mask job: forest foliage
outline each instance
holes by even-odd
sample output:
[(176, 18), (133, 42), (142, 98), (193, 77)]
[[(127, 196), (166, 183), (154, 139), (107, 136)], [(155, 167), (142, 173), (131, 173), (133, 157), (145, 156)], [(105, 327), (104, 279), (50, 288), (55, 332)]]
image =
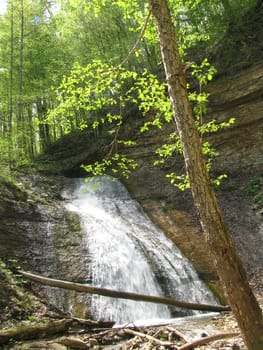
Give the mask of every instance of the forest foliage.
[[(146, 2), (140, 0), (136, 1), (108, 0), (87, 2), (79, 0), (9, 0), (7, 11), (0, 16), (0, 128), (1, 165), (12, 170), (18, 166), (30, 164), (39, 153), (43, 152), (54, 142), (72, 131), (89, 127), (99, 136), (100, 132), (113, 133), (112, 144), (107, 160), (85, 170), (99, 172), (104, 168), (110, 166), (116, 173), (121, 171), (124, 176), (128, 176), (130, 170), (136, 166), (135, 162), (118, 153), (118, 144), (129, 146), (133, 142), (129, 139), (122, 139), (120, 130), (127, 111), (133, 106), (137, 110), (136, 114), (146, 119), (140, 129), (145, 132), (151, 126), (162, 128), (163, 123), (172, 122), (172, 111), (167, 92), (153, 18), (149, 18)], [(203, 117), (205, 115), (208, 96), (202, 89), (217, 71), (207, 59), (211, 52), (216, 51), (230, 28), (241, 25), (245, 15), (257, 4), (257, 0), (189, 0), (187, 1), (170, 1), (171, 8), (181, 53), (189, 73), (189, 77), (192, 84), (189, 88), (189, 97), (192, 102), (199, 130), (201, 134), (214, 132), (233, 123), (233, 118), (226, 123), (220, 125), (216, 120), (205, 123)], [(178, 138), (174, 132), (170, 137), (169, 142), (157, 150), (156, 164), (162, 163), (175, 152), (181, 152)], [(209, 170), (216, 151), (205, 141), (203, 145)], [(167, 174), (172, 183), (188, 184), (183, 174), (173, 174)], [(143, 36), (137, 41), (147, 18), (148, 22)], [(133, 55), (128, 54), (133, 47)]]

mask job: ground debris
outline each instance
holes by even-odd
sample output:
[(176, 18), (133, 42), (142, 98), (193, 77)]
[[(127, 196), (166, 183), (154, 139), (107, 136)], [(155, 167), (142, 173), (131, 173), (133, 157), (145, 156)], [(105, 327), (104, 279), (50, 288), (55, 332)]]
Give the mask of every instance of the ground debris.
[[(183, 350), (194, 348), (201, 350), (247, 350), (241, 337), (239, 329), (232, 312), (224, 312), (210, 317), (198, 318), (184, 321), (183, 323), (145, 327), (128, 327), (112, 328), (113, 322), (108, 323), (106, 322), (86, 320), (75, 318), (70, 319), (68, 331), (59, 337), (54, 335), (40, 340), (36, 340), (11, 342), (7, 345), (3, 345), (0, 349), (7, 350), (40, 350), (44, 349), (55, 350), (68, 350), (81, 349), (104, 350)], [(262, 275), (261, 271), (251, 277), (251, 283), (260, 304), (263, 310)], [(229, 335), (232, 338), (224, 338)]]
[[(5, 347), (4, 349), (24, 350), (31, 349), (72, 350), (76, 349), (109, 350), (162, 350), (166, 349), (177, 350), (187, 350), (195, 347), (202, 346), (200, 349), (209, 349), (208, 344), (219, 340), (218, 344), (224, 344), (224, 339), (230, 337), (234, 337), (233, 343), (226, 342), (225, 344), (236, 344), (240, 342), (239, 333), (235, 332), (231, 329), (228, 332), (224, 331), (215, 331), (211, 332), (211, 329), (203, 324), (199, 325), (199, 336), (190, 330), (196, 330), (196, 324), (187, 324), (181, 325), (172, 325), (144, 327), (134, 327), (114, 328), (102, 329), (96, 328), (82, 329), (81, 333), (77, 327), (74, 335), (74, 327), (72, 326), (70, 334), (44, 341), (31, 341), (20, 343), (16, 343), (12, 346)], [(211, 349), (245, 349), (242, 347), (213, 347)]]

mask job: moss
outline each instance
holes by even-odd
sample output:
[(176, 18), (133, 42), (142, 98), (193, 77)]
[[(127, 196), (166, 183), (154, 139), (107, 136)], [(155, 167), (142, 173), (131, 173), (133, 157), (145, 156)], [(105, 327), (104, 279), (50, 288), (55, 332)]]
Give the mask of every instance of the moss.
[(225, 296), (224, 291), (219, 281), (208, 281), (207, 284), (209, 288), (212, 292), (215, 297), (219, 302), (222, 305), (227, 305), (227, 301)]
[(11, 178), (4, 178), (0, 176), (0, 195), (8, 199), (20, 201), (25, 201), (27, 198), (27, 194), (24, 188), (17, 184), (15, 180)]
[(261, 174), (254, 177), (250, 180), (245, 188), (245, 192), (252, 198), (253, 202), (255, 205), (255, 209), (262, 209), (263, 207), (263, 178), (262, 174)]

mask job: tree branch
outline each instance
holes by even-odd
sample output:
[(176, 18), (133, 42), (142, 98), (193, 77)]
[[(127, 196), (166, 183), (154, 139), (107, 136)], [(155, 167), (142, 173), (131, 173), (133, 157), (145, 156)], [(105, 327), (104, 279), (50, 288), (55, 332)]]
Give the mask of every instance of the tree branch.
[(146, 338), (146, 339), (155, 343), (162, 346), (167, 347), (171, 347), (171, 346), (175, 347), (175, 344), (167, 341), (163, 341), (156, 338), (147, 334), (141, 332), (135, 331), (131, 329), (127, 328), (128, 329), (124, 329), (124, 333), (129, 334), (135, 336), (137, 336), (141, 338)]
[(132, 54), (136, 51), (143, 37), (149, 21), (151, 14), (150, 10), (146, 18), (142, 28), (139, 36), (134, 45), (131, 49), (128, 54), (119, 65), (120, 66), (124, 65), (129, 59)]
[(222, 333), (216, 334), (202, 338), (198, 339), (183, 345), (183, 346), (178, 347), (178, 349), (176, 350), (188, 350), (192, 349), (197, 346), (203, 345), (209, 343), (209, 342), (221, 339), (235, 337), (235, 336), (239, 336), (240, 334), (235, 332), (232, 332), (228, 333)]

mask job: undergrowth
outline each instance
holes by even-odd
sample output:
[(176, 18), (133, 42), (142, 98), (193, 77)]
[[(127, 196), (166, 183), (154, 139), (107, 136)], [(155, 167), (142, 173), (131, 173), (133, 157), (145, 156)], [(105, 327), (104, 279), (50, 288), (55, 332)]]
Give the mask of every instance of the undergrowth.
[(13, 323), (24, 320), (32, 321), (36, 319), (36, 310), (39, 308), (40, 304), (36, 296), (34, 296), (30, 290), (30, 286), (20, 275), (16, 274), (11, 265), (13, 265), (14, 261), (8, 263), (9, 267), (3, 260), (0, 259), (0, 311), (1, 309), (0, 318), (0, 323), (3, 323), (12, 320)]
[(252, 198), (254, 205), (255, 203), (256, 209), (260, 209), (262, 214), (263, 214), (263, 177), (262, 175), (258, 175), (249, 181), (245, 189), (246, 193)]

